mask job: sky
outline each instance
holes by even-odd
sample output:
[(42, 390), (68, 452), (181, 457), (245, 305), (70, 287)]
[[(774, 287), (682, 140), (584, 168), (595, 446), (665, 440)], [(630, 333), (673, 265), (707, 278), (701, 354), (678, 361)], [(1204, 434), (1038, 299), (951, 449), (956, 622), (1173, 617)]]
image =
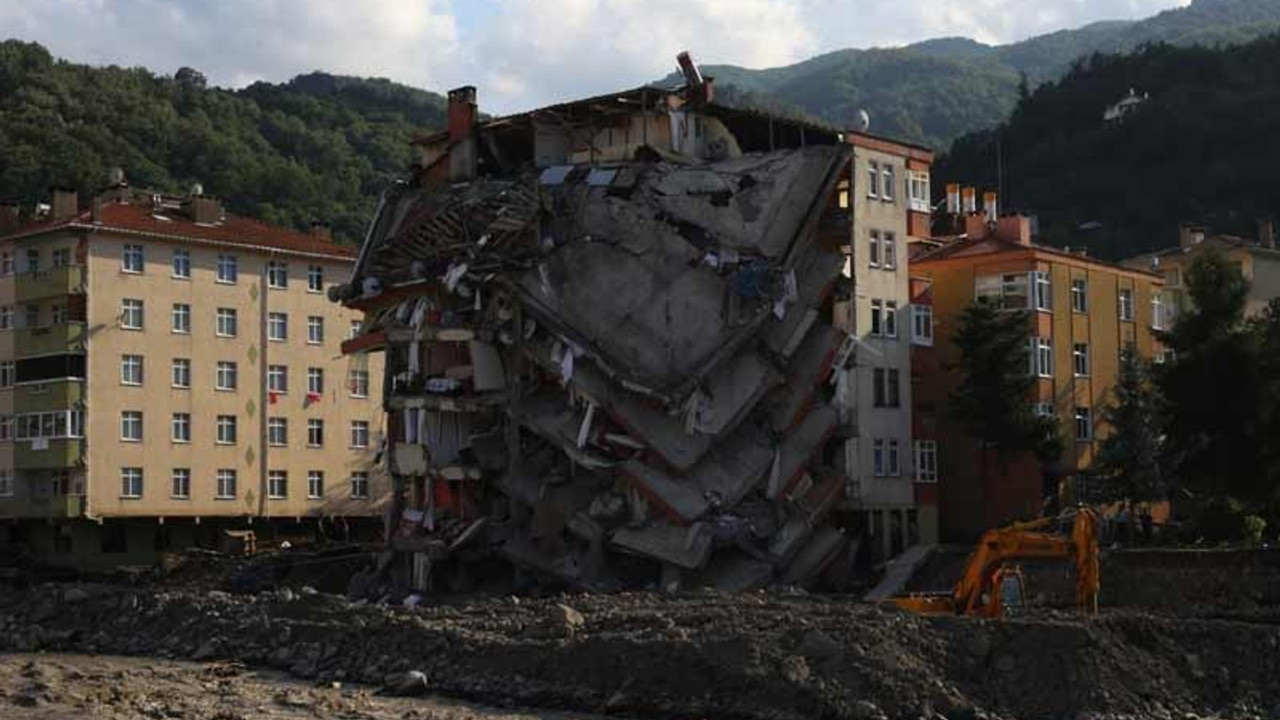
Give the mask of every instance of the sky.
[(214, 85), (237, 88), (258, 80), (280, 82), (309, 71), (381, 77), (439, 92), (464, 84), (476, 85), (482, 111), (500, 114), (634, 86), (656, 79), (675, 69), (675, 55), (686, 48), (700, 64), (729, 63), (758, 68), (789, 64), (830, 50), (901, 45), (934, 37), (967, 36), (989, 44), (1006, 43), (1099, 20), (1139, 18), (1185, 4), (1188, 0), (571, 0), (0, 0), (0, 37), (40, 42), (56, 55), (76, 62), (141, 66), (168, 75), (185, 65), (201, 70)]

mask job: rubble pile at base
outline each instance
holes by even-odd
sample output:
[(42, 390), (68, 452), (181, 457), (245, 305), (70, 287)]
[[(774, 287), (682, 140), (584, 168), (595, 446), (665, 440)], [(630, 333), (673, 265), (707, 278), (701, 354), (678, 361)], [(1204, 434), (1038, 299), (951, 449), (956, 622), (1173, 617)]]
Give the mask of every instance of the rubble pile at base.
[(915, 616), (837, 599), (795, 594), (702, 594), (673, 598), (644, 594), (564, 596), (541, 600), (507, 598), (454, 606), (398, 608), (358, 603), (304, 589), (245, 596), (93, 586), (41, 586), (23, 593), (0, 593), (0, 651), (44, 650), (234, 660), (283, 669), (315, 681), (368, 682), (393, 688), (424, 674), (428, 692), (499, 703), (671, 718), (1014, 718), (1023, 719), (1096, 718), (1275, 717), (1280, 711), (1280, 629), (1274, 615), (1249, 623), (1117, 613), (1090, 620), (1054, 614), (1006, 622)]

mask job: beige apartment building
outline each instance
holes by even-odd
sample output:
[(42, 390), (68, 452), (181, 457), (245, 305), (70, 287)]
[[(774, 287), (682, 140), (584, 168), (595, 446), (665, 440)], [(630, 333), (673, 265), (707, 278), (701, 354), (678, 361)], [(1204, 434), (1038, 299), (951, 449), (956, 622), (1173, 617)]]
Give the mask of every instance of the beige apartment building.
[(930, 169), (934, 154), (928, 149), (863, 133), (849, 131), (844, 138), (853, 148), (852, 186), (842, 203), (852, 208), (852, 241), (844, 274), (851, 280), (850, 301), (837, 308), (838, 325), (859, 341), (855, 364), (839, 380), (838, 395), (844, 419), (854, 429), (845, 445), (845, 464), (850, 483), (847, 494), (849, 509), (860, 514), (874, 557), (890, 557), (919, 542), (936, 542), (936, 537), (921, 534), (917, 495), (937, 481), (934, 473), (918, 473), (912, 425), (911, 343), (932, 341), (932, 315), (917, 320), (910, 290), (907, 253), (910, 239), (929, 236), (930, 208)]
[(371, 532), (380, 526), (389, 485), (378, 463), (382, 431), (380, 355), (342, 356), (340, 343), (358, 331), (359, 314), (328, 301), (327, 288), (347, 279), (355, 250), (332, 242), (321, 227), (310, 236), (227, 214), (217, 199), (197, 193), (181, 198), (132, 192), (122, 180), (81, 209), (75, 193), (59, 190), (38, 218), (23, 224), (14, 205), (0, 208), (0, 543), (24, 548), (48, 563), (86, 566), (133, 564), (153, 559), (157, 550), (214, 544), (223, 528), (253, 528), (261, 541), (292, 534)]

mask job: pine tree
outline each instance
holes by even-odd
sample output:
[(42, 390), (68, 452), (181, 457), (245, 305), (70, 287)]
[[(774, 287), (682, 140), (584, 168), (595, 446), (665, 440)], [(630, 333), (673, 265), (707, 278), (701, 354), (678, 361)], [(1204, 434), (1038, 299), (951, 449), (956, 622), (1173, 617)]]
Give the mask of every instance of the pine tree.
[(1112, 432), (1102, 441), (1093, 469), (1106, 479), (1107, 499), (1132, 503), (1156, 501), (1166, 496), (1165, 478), (1162, 466), (1162, 438), (1160, 400), (1151, 378), (1150, 368), (1131, 345), (1123, 351), (1113, 400), (1104, 410), (1103, 419)]
[(969, 306), (962, 315), (953, 340), (960, 352), (959, 369), (961, 379), (950, 399), (952, 414), (981, 445), (984, 464), (987, 449), (995, 449), (1005, 458), (1020, 452), (1033, 452), (1042, 463), (1052, 463), (1060, 457), (1063, 447), (1057, 422), (1054, 418), (1037, 416), (1032, 405), (1032, 394), (1036, 380), (1028, 370), (1030, 358), (1028, 344), (1030, 321), (1026, 312), (1006, 312), (986, 303), (976, 303)]

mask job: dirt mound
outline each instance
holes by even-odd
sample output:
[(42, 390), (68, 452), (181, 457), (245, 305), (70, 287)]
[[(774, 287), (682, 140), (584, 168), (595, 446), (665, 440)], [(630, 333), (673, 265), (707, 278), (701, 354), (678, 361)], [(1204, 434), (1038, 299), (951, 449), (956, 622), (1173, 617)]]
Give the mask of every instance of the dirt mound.
[(916, 616), (836, 598), (767, 594), (664, 597), (643, 594), (565, 597), (547, 600), (494, 600), (447, 607), (399, 608), (353, 603), (333, 596), (287, 590), (242, 597), (221, 593), (148, 592), (104, 586), (42, 587), (31, 592), (0, 595), (0, 650), (44, 650), (233, 660), (286, 670), (302, 678), (385, 683), (411, 669), (425, 672), (431, 691), (485, 702), (676, 717), (759, 718), (966, 718), (1181, 717), (1190, 712), (1257, 718), (1280, 712), (1280, 626), (1218, 620), (1187, 620), (1115, 612), (1087, 622), (1065, 614), (1001, 622)]

